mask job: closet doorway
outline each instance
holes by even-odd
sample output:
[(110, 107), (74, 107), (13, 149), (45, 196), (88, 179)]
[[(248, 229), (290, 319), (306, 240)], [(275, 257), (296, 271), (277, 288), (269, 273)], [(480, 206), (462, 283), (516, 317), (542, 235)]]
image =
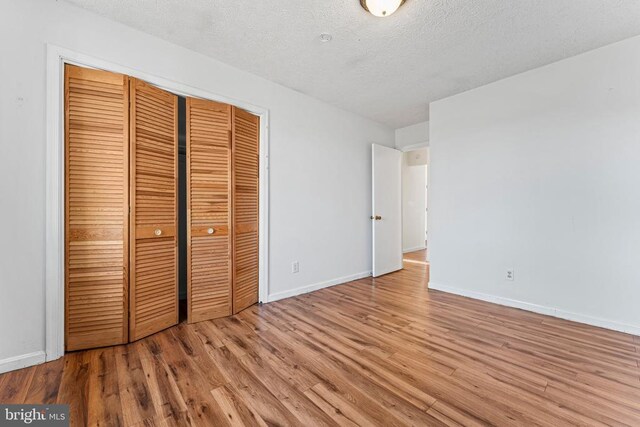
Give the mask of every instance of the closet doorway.
[(64, 207), (65, 241), (65, 349), (69, 351), (131, 342), (177, 324), (184, 308), (183, 317), (191, 323), (235, 314), (259, 301), (260, 181), (260, 117), (233, 105), (175, 94), (139, 79), (112, 72), (66, 65), (64, 71), (64, 152), (65, 202)]

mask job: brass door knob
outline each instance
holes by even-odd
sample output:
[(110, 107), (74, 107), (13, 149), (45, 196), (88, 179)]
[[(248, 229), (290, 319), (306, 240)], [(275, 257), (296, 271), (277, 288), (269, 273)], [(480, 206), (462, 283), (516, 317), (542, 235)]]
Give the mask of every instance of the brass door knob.
[(214, 234), (215, 231), (214, 228), (208, 228), (207, 232), (209, 235)]
[(154, 232), (154, 233), (156, 236), (160, 236), (162, 234), (162, 230), (160, 229), (156, 229)]

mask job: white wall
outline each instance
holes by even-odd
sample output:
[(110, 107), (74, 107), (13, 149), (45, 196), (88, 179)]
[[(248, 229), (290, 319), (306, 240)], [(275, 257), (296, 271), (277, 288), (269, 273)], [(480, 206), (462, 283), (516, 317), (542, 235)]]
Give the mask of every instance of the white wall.
[[(430, 104), (430, 124), (429, 243), (431, 267), (431, 287), (491, 300), (612, 328), (640, 333), (640, 38), (636, 37)], [(505, 281), (506, 268), (515, 268), (515, 281)]]
[[(270, 177), (271, 181), (270, 206), (270, 299), (304, 291), (307, 286), (320, 286), (370, 272), (371, 143), (394, 146), (393, 130), (185, 49), (61, 2), (41, 0), (4, 0), (0, 17), (0, 94), (0, 255), (0, 371), (8, 366), (19, 366), (21, 356), (40, 354), (44, 348), (45, 145), (45, 72), (46, 42), (144, 72), (270, 109)], [(300, 261), (300, 274), (291, 274), (291, 261)]]
[(426, 165), (428, 157), (428, 148), (416, 150), (403, 153), (402, 172), (402, 194), (403, 230), (403, 252), (409, 252), (419, 250), (425, 248), (426, 185)]
[(427, 146), (429, 142), (429, 122), (425, 121), (409, 126), (395, 130), (395, 144), (396, 148), (401, 150), (413, 148), (412, 146)]

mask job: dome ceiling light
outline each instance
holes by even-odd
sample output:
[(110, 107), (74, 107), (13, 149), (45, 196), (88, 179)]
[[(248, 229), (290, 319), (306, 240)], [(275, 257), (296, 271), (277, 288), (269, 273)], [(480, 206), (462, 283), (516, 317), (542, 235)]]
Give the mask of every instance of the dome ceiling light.
[(373, 15), (379, 17), (385, 17), (389, 16), (395, 12), (398, 8), (404, 4), (406, 0), (360, 0), (360, 3), (363, 8)]

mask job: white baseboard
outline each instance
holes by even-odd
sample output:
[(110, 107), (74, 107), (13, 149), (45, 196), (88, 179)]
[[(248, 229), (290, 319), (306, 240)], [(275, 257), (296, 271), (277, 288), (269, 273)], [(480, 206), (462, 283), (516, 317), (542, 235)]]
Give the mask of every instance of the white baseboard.
[(635, 335), (640, 335), (640, 326), (627, 324), (582, 314), (571, 312), (556, 308), (520, 301), (512, 299), (458, 288), (440, 284), (429, 282), (428, 288), (431, 289), (453, 294), (471, 298), (501, 305), (520, 309), (580, 323)]
[(307, 293), (317, 290), (345, 283), (367, 277), (372, 276), (372, 270), (363, 272), (326, 281), (301, 287), (286, 291), (268, 295), (268, 302), (272, 302), (283, 299)]
[(403, 249), (403, 253), (415, 252), (416, 251), (423, 250), (427, 248), (427, 247), (423, 245), (421, 246), (415, 247), (413, 248)]
[(32, 353), (16, 356), (0, 360), (0, 373), (3, 373), (27, 367), (39, 364), (44, 363), (46, 358), (46, 355), (44, 351), (38, 351)]

